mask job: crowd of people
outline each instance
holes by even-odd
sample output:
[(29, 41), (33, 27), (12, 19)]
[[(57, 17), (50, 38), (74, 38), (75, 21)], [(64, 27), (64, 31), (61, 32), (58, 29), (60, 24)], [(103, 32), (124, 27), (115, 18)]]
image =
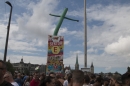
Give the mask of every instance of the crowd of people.
[(121, 79), (116, 78), (115, 76), (109, 77), (102, 77), (101, 75), (89, 74), (85, 74), (84, 76), (84, 72), (80, 70), (76, 70), (71, 73), (71, 72), (64, 75), (65, 76), (58, 75), (53, 72), (50, 72), (49, 75), (45, 75), (44, 73), (40, 74), (40, 73), (36, 71), (33, 75), (28, 75), (21, 73), (23, 74), (19, 73), (15, 74), (10, 74), (12, 73), (6, 70), (7, 68), (5, 63), (1, 60), (0, 61), (0, 86), (130, 86), (130, 73), (128, 72), (124, 74), (121, 75)]

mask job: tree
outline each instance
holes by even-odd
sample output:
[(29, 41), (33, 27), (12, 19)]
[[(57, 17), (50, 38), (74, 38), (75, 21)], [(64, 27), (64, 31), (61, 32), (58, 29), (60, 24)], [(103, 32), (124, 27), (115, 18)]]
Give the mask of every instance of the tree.
[(100, 74), (103, 78), (104, 74), (102, 71)]
[(115, 74), (120, 75), (122, 75), (116, 71)]
[(30, 75), (30, 71), (27, 69), (25, 69), (24, 73), (28, 75)]
[(108, 74), (108, 76), (112, 76), (113, 75), (110, 71)]
[(13, 66), (10, 62), (6, 62), (7, 70), (8, 71), (12, 73), (13, 74), (14, 74), (14, 70)]

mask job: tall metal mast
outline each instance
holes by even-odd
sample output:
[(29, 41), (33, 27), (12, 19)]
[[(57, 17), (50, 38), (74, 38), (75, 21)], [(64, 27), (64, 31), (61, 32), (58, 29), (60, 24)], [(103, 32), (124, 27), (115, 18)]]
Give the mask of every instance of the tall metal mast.
[(84, 66), (86, 69), (87, 65), (87, 25), (86, 27), (87, 23), (86, 12), (86, 0), (84, 0)]

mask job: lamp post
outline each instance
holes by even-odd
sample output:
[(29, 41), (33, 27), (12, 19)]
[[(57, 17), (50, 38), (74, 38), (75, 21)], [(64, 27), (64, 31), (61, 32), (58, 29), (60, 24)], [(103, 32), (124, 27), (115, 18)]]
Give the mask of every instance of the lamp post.
[(7, 32), (6, 41), (4, 54), (4, 62), (6, 62), (6, 58), (8, 45), (8, 41), (9, 35), (10, 25), (12, 12), (12, 6), (10, 2), (8, 1), (4, 2), (9, 5), (11, 8), (10, 13), (9, 20), (7, 28)]

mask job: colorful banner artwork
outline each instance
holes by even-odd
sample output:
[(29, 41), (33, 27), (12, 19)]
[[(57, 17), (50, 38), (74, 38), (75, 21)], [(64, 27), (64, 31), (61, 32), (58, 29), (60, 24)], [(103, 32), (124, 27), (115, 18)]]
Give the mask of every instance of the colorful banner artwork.
[(46, 74), (49, 74), (51, 72), (56, 72), (54, 73), (58, 74), (62, 73), (64, 68), (63, 61), (63, 56), (64, 42), (64, 37), (62, 36), (55, 36), (49, 35), (48, 38), (48, 50), (47, 61)]

